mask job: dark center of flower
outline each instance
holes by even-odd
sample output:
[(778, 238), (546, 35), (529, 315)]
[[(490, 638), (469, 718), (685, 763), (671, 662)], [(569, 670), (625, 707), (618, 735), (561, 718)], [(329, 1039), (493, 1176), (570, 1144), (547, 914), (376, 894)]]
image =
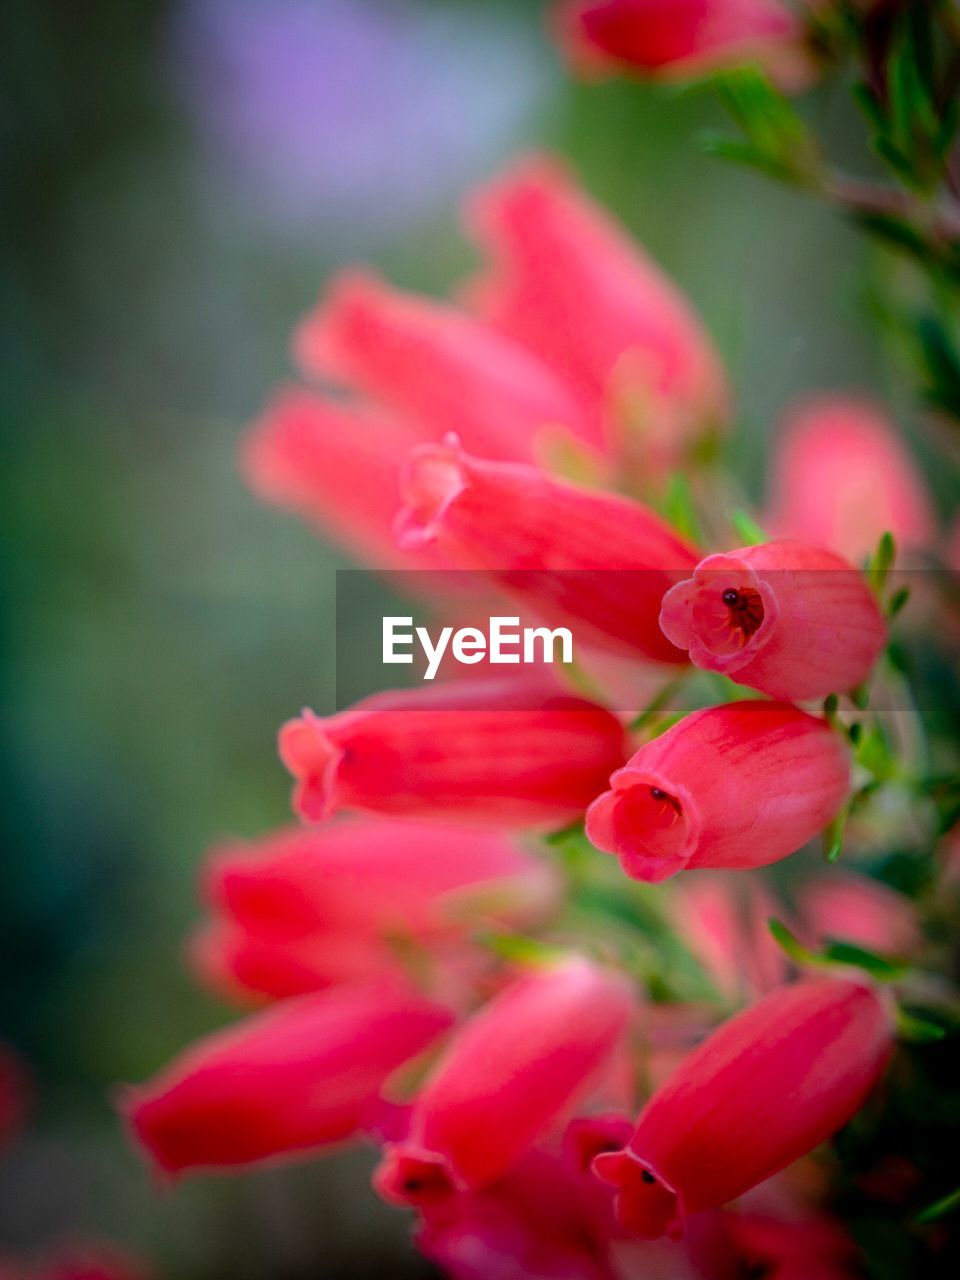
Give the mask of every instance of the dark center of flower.
[(760, 628), (764, 618), (763, 603), (759, 592), (752, 588), (747, 587), (740, 589), (728, 588), (722, 592), (722, 600), (730, 612), (732, 624), (748, 639)]
[(656, 1177), (647, 1169), (643, 1169), (641, 1173), (641, 1180), (647, 1184), (654, 1184), (656, 1181)]

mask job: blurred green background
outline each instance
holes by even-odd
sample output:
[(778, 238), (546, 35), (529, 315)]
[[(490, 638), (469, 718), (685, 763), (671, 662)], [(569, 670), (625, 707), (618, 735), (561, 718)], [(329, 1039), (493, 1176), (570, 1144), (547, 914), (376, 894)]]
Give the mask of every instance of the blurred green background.
[[(354, 1276), (425, 1273), (405, 1244), (407, 1224), (368, 1194), (366, 1156), (239, 1179), (197, 1180), (160, 1197), (123, 1139), (109, 1101), (116, 1082), (138, 1080), (228, 1013), (197, 992), (181, 965), (182, 937), (195, 917), (194, 872), (206, 844), (225, 832), (252, 835), (287, 818), (287, 782), (273, 750), (277, 724), (303, 704), (332, 704), (333, 570), (346, 562), (294, 520), (260, 506), (243, 490), (234, 461), (237, 438), (278, 380), (288, 376), (287, 334), (339, 263), (372, 259), (400, 284), (440, 293), (467, 271), (471, 256), (455, 225), (461, 194), (520, 150), (547, 146), (569, 157), (590, 191), (613, 208), (691, 295), (728, 360), (739, 398), (737, 455), (754, 494), (762, 481), (762, 443), (782, 406), (800, 389), (870, 387), (898, 402), (899, 392), (870, 328), (862, 240), (823, 210), (701, 154), (695, 136), (718, 123), (707, 98), (616, 83), (572, 86), (544, 36), (540, 3), (391, 0), (8, 0), (0, 12), (1, 366), (0, 393), (3, 736), (0, 748), (4, 850), (0, 878), (0, 1037), (20, 1049), (35, 1079), (30, 1131), (0, 1161), (0, 1252), (30, 1250), (61, 1235), (107, 1236), (145, 1253), (164, 1277)], [(851, 153), (857, 133), (841, 86), (808, 103), (840, 154)]]

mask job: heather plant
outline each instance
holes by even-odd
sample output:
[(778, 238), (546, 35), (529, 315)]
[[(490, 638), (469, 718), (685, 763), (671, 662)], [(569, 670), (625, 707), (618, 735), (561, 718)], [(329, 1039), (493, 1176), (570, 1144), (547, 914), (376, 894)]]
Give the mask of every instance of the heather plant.
[[(577, 637), (576, 660), (529, 672), (454, 671), (323, 714), (306, 709), (279, 729), (279, 758), (293, 777), (296, 825), (211, 854), (202, 881), (209, 919), (189, 950), (199, 980), (238, 1003), (265, 1005), (200, 1041), (121, 1102), (131, 1133), (164, 1178), (230, 1172), (365, 1141), (379, 1149), (373, 1191), (413, 1217), (416, 1245), (455, 1280), (643, 1280), (644, 1276), (830, 1278), (956, 1274), (957, 938), (960, 886), (956, 538), (884, 408), (838, 392), (787, 407), (765, 506), (751, 509), (730, 463), (737, 394), (693, 305), (553, 157), (530, 157), (468, 197), (464, 221), (482, 262), (451, 303), (404, 295), (362, 269), (343, 272), (297, 329), (293, 350), (302, 384), (276, 394), (241, 444), (241, 468), (255, 494), (309, 521), (374, 570), (422, 573), (426, 609), (446, 617), (434, 584), (459, 574), (500, 610), (520, 609)], [(771, 0), (605, 0), (559, 5), (554, 24), (577, 69), (692, 80), (721, 94), (744, 137), (711, 141), (712, 150), (829, 200), (909, 264), (910, 279), (884, 291), (885, 317), (907, 341), (930, 415), (960, 419), (957, 301), (960, 247), (956, 130), (960, 19), (953, 3), (819, 3), (794, 9)], [(850, 70), (887, 182), (837, 174), (799, 111), (805, 86)]]

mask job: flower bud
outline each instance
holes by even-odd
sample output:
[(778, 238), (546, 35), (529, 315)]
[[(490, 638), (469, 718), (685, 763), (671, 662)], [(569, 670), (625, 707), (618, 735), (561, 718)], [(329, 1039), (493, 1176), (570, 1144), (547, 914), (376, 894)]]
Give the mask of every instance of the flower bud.
[(453, 1021), (449, 1012), (394, 982), (381, 982), (289, 1000), (205, 1038), (186, 1051), (152, 1082), (128, 1089), (121, 1108), (136, 1138), (161, 1171), (172, 1177), (189, 1170), (225, 1168), (327, 1147), (357, 1135), (389, 1075), (441, 1035)]
[(876, 601), (860, 573), (833, 552), (789, 541), (777, 541), (704, 558), (689, 579), (668, 590), (659, 617), (665, 635), (679, 648), (688, 650), (692, 663), (706, 670), (715, 671), (776, 698), (800, 701), (848, 691), (865, 682), (886, 642), (886, 626)]
[(375, 1176), (375, 1188), (391, 1203), (431, 1206), (457, 1191), (479, 1189), (500, 1177), (548, 1130), (557, 1125), (599, 1080), (622, 1046), (634, 1007), (630, 986), (622, 976), (576, 958), (517, 979), (461, 1028), (414, 1102), (406, 1140), (389, 1146)]
[(587, 836), (600, 850), (617, 855), (628, 876), (657, 883), (683, 870), (706, 867), (741, 868), (766, 865), (794, 853), (831, 821), (847, 797), (850, 775), (848, 749), (838, 733), (826, 723), (790, 705), (748, 700), (693, 712), (639, 750), (624, 767), (611, 776), (610, 789), (596, 799), (587, 812)]
[(557, 6), (556, 24), (560, 40), (575, 66), (588, 73), (621, 67), (642, 75), (673, 79), (696, 78), (713, 69), (759, 64), (784, 91), (796, 91), (806, 86), (815, 71), (812, 55), (806, 48), (803, 24), (788, 6), (776, 0), (565, 0)]
[(882, 410), (868, 401), (852, 397), (834, 396), (809, 399), (793, 407), (775, 440), (771, 465), (771, 491), (763, 524), (776, 535), (831, 549), (855, 564), (864, 562), (885, 532), (891, 532), (900, 548), (928, 547), (935, 536), (936, 524), (930, 500), (917, 467)]
[(654, 262), (551, 161), (534, 158), (522, 163), (475, 195), (468, 208), (468, 226), (492, 262), (469, 286), (468, 300), (495, 327), (527, 347), (568, 380), (579, 400), (592, 405), (604, 425), (608, 447), (621, 449), (624, 424), (617, 413), (625, 399), (637, 407), (638, 450), (645, 465), (659, 471), (677, 465), (690, 441), (723, 424), (728, 412), (726, 380), (722, 365), (693, 308)]
[(658, 622), (663, 592), (686, 577), (696, 562), (696, 552), (650, 510), (622, 496), (577, 487), (522, 464), (487, 462), (464, 453), (456, 436), (448, 436), (441, 444), (414, 449), (402, 480), (402, 491), (407, 504), (398, 517), (395, 530), (400, 547), (415, 549), (434, 545), (448, 560), (463, 567), (482, 570), (497, 587), (517, 595), (550, 624), (569, 624), (575, 638), (663, 662), (683, 662), (683, 655), (664, 637)]
[(694, 1050), (642, 1110), (633, 1136), (622, 1152), (599, 1155), (592, 1166), (599, 1177), (618, 1189), (616, 1212), (621, 1223), (643, 1238), (682, 1233), (685, 1217), (726, 1203), (781, 1170), (831, 1136), (861, 1108), (886, 1067), (894, 1045), (891, 1003), (868, 983), (829, 976), (777, 989), (751, 1008), (732, 1018)]
[(538, 434), (546, 427), (564, 427), (581, 437), (591, 433), (582, 404), (561, 378), (529, 350), (491, 326), (449, 305), (393, 291), (371, 274), (354, 271), (339, 276), (322, 304), (303, 324), (295, 341), (301, 362), (308, 372), (338, 380), (415, 425), (422, 440), (456, 429), (474, 450), (490, 456), (531, 460)]
[(619, 721), (602, 707), (538, 681), (477, 679), (468, 682), (374, 695), (344, 712), (323, 719), (308, 710), (282, 727), (279, 740), (280, 758), (296, 779), (293, 807), (307, 821), (318, 821), (342, 808), (393, 816), (500, 826), (552, 827), (575, 820), (582, 813), (610, 770), (625, 759), (625, 733)]

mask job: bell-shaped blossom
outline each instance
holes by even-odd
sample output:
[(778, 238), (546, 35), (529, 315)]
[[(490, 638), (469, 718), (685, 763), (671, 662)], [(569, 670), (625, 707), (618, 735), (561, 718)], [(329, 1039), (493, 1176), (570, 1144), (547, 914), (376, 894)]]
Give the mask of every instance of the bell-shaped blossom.
[(308, 710), (282, 727), (279, 740), (280, 758), (296, 779), (293, 807), (307, 821), (317, 821), (343, 808), (394, 816), (498, 826), (554, 827), (576, 819), (602, 784), (605, 775), (625, 758), (625, 733), (618, 719), (599, 705), (559, 691), (555, 685), (531, 680), (477, 680), (374, 695), (343, 712), (323, 719)]
[(715, 671), (776, 698), (802, 700), (846, 692), (865, 682), (886, 642), (886, 627), (879, 608), (861, 573), (833, 552), (784, 539), (707, 557), (697, 566), (692, 577), (670, 589), (664, 598), (659, 621), (670, 642), (687, 651), (693, 663), (706, 670)]
[[(525, 161), (477, 193), (467, 207), (468, 228), (490, 258), (489, 265), (469, 285), (466, 297), (478, 314), (534, 352), (566, 378), (580, 401), (595, 405), (605, 421), (608, 445), (619, 452), (632, 447), (648, 472), (678, 465), (691, 441), (724, 425), (728, 411), (726, 381), (720, 360), (691, 306), (654, 262), (550, 160), (535, 158)], [(628, 428), (636, 433), (631, 446)]]
[(813, 53), (799, 16), (781, 0), (561, 0), (556, 9), (555, 24), (560, 41), (575, 67), (588, 74), (623, 68), (643, 76), (673, 79), (695, 78), (720, 68), (759, 64), (785, 92), (805, 88), (816, 71)]
[(516, 594), (550, 624), (566, 623), (575, 639), (662, 662), (683, 662), (683, 654), (663, 636), (658, 620), (663, 593), (686, 577), (696, 564), (696, 551), (647, 507), (620, 495), (580, 488), (527, 465), (485, 461), (465, 453), (455, 435), (440, 443), (415, 449), (401, 481), (406, 504), (395, 523), (399, 546), (415, 550), (434, 545), (451, 563), (483, 571), (497, 587)]
[(581, 959), (571, 959), (523, 976), (507, 987), (460, 1029), (414, 1101), (406, 1139), (388, 1146), (375, 1178), (375, 1187), (388, 1202), (420, 1206), (439, 1203), (458, 1191), (480, 1189), (504, 1175), (545, 1133), (562, 1123), (613, 1063), (628, 1030), (635, 1004), (625, 977)]
[(768, 922), (772, 917), (783, 917), (784, 911), (765, 884), (755, 877), (704, 873), (678, 881), (670, 906), (670, 915), (680, 938), (701, 964), (720, 994), (728, 999), (757, 998), (786, 980), (788, 967), (786, 956), (769, 931)]
[(935, 536), (935, 520), (931, 500), (914, 461), (881, 408), (866, 400), (850, 396), (824, 396), (801, 402), (789, 412), (775, 441), (771, 462), (771, 485), (763, 524), (778, 537), (791, 538), (831, 549), (856, 564), (864, 562), (885, 532), (892, 533), (899, 548), (929, 547)]
[(217, 989), (280, 998), (398, 969), (400, 946), (415, 945), (424, 959), (465, 976), (471, 967), (464, 949), (468, 932), (481, 921), (501, 927), (528, 928), (544, 920), (558, 904), (560, 885), (554, 869), (503, 834), (470, 828), (385, 820), (355, 819), (312, 829), (292, 828), (274, 833), (255, 844), (220, 847), (207, 858), (203, 878), (204, 897), (216, 917), (195, 937), (191, 950), (194, 963), (206, 981)]
[[(379, 568), (411, 567), (411, 561), (399, 554), (390, 528), (399, 498), (399, 469), (420, 437), (414, 428), (395, 416), (291, 386), (278, 392), (244, 439), (241, 448), (241, 466), (248, 484), (257, 497), (302, 517), (355, 556)], [(427, 551), (413, 567), (439, 567), (436, 556)]]
[(692, 713), (643, 747), (610, 780), (610, 788), (589, 807), (586, 826), (588, 837), (600, 849), (618, 856), (627, 875), (655, 883), (686, 869), (757, 867), (793, 854), (832, 820), (847, 797), (850, 775), (849, 752), (842, 737), (825, 722), (790, 705), (761, 701), (745, 701), (712, 707)]
[(801, 935), (818, 945), (830, 939), (846, 941), (883, 954), (907, 956), (916, 951), (922, 942), (916, 910), (907, 897), (879, 881), (855, 872), (831, 869), (829, 873), (810, 879), (798, 888), (797, 898)]
[(893, 1009), (887, 997), (865, 982), (829, 976), (782, 987), (724, 1024), (694, 1051), (642, 1109), (635, 1132), (623, 1151), (597, 1156), (593, 1168), (600, 1178), (618, 1189), (616, 1212), (621, 1223), (643, 1238), (681, 1233), (687, 1215), (723, 1205), (778, 1172), (834, 1134), (861, 1108), (885, 1069), (893, 1048)]
[(227, 1168), (322, 1149), (356, 1136), (377, 1102), (385, 1082), (400, 1066), (419, 1054), (451, 1025), (450, 1011), (395, 982), (378, 982), (310, 995), (276, 1005), (195, 1043), (151, 1082), (128, 1089), (121, 1107), (134, 1136), (161, 1172), (172, 1177), (191, 1170)]
[(319, 308), (306, 318), (297, 336), (296, 349), (304, 370), (342, 383), (415, 424), (424, 439), (455, 429), (473, 450), (496, 457), (530, 460), (543, 428), (563, 428), (582, 438), (595, 434), (583, 405), (567, 384), (534, 354), (493, 327), (449, 305), (395, 291), (368, 272), (353, 271), (336, 278)]

